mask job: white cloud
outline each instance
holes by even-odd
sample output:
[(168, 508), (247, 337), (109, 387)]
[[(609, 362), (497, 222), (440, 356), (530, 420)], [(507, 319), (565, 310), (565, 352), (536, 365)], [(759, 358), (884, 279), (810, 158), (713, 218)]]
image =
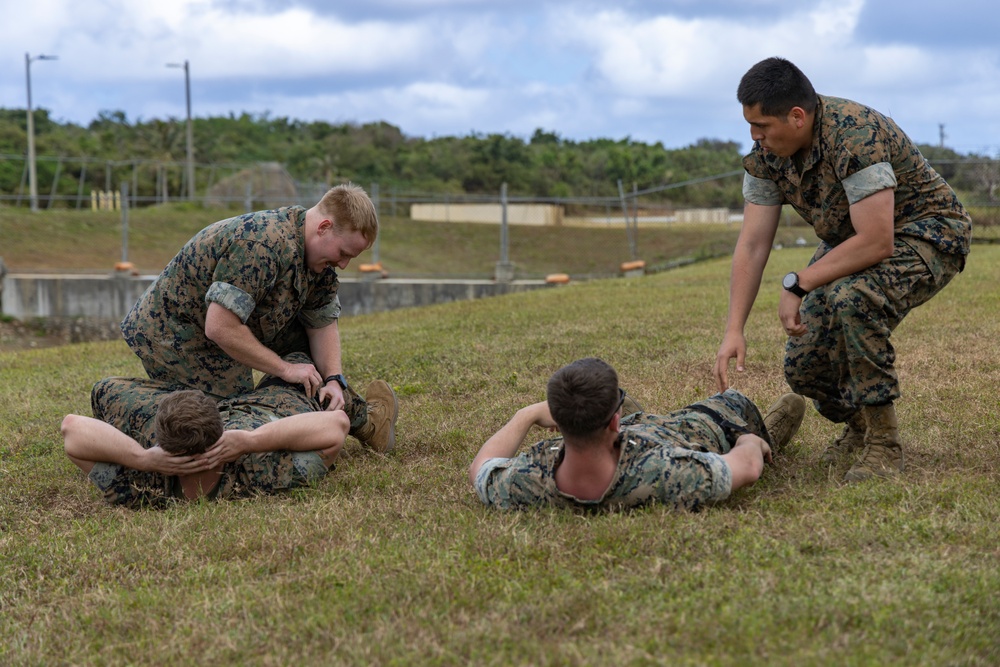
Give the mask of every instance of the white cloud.
[(827, 61), (829, 52), (848, 46), (864, 0), (823, 2), (811, 11), (802, 11), (768, 19), (722, 18), (684, 18), (676, 16), (658, 16), (639, 18), (619, 10), (604, 11), (595, 16), (577, 11), (553, 24), (564, 42), (593, 53), (595, 73), (609, 89), (626, 94), (648, 96), (670, 96), (692, 99), (717, 96), (721, 86), (727, 86), (725, 96), (731, 96), (739, 77), (752, 64), (766, 57), (779, 54), (798, 60), (794, 54), (803, 54), (803, 66), (813, 59)]
[(821, 38), (827, 38), (837, 41), (853, 34), (857, 26), (860, 14), (864, 7), (865, 0), (827, 0), (822, 2), (813, 10), (806, 15), (809, 29), (805, 31), (805, 35), (811, 35)]
[[(824, 93), (846, 96), (892, 112), (919, 141), (934, 139), (940, 122), (957, 146), (999, 145), (1000, 49), (989, 31), (967, 29), (992, 19), (992, 8), (966, 1), (949, 5), (949, 22), (907, 15), (907, 29), (891, 33), (871, 26), (895, 25), (887, 9), (875, 0), (830, 0), (789, 6), (772, 0), (598, 3), (591, 0), (373, 0), (363, 3), (316, 0), (104, 0), (94, 3), (59, 0), (0, 0), (0, 63), (0, 106), (24, 106), (24, 53), (57, 53), (60, 61), (32, 65), (34, 101), (60, 118), (87, 124), (102, 109), (123, 109), (131, 119), (184, 115), (183, 78), (164, 64), (190, 60), (196, 116), (263, 111), (296, 119), (365, 122), (388, 120), (409, 134), (428, 135), (505, 132), (529, 135), (538, 126), (570, 138), (631, 136), (676, 147), (706, 137), (746, 141), (746, 130), (735, 101), (735, 88), (746, 69), (762, 58), (778, 54), (794, 60)], [(930, 40), (943, 26), (964, 26), (962, 36)]]

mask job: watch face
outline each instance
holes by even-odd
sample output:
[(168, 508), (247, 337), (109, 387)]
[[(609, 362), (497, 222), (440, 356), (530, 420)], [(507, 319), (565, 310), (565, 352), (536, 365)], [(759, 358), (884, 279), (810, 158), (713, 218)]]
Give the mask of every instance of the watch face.
[(785, 289), (790, 289), (798, 284), (798, 277), (796, 273), (792, 272), (787, 274), (783, 279), (782, 284)]

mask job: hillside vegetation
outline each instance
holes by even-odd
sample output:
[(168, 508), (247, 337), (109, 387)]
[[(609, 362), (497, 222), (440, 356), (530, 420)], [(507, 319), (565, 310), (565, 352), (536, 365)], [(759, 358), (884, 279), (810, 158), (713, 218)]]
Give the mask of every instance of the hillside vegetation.
[[(196, 194), (202, 195), (229, 172), (260, 163), (279, 163), (300, 185), (333, 184), (345, 181), (380, 185), (384, 195), (410, 193), (496, 196), (504, 182), (512, 195), (543, 198), (617, 197), (619, 180), (626, 192), (651, 190), (648, 201), (680, 207), (723, 207), (737, 209), (742, 206), (740, 178), (714, 178), (741, 170), (741, 145), (735, 141), (705, 138), (683, 148), (665, 148), (662, 143), (643, 143), (628, 137), (575, 141), (539, 127), (528, 139), (507, 134), (480, 134), (426, 138), (406, 135), (402, 129), (385, 122), (335, 124), (245, 113), (193, 119)], [(46, 109), (34, 112), (39, 196), (45, 207), (50, 194), (56, 194), (55, 206), (71, 206), (79, 192), (118, 190), (125, 183), (146, 202), (160, 201), (164, 192), (174, 199), (186, 191), (184, 161), (186, 157), (185, 123), (176, 119), (130, 119), (121, 111), (104, 111), (85, 127), (54, 120)], [(921, 146), (921, 150), (971, 205), (995, 207), (1000, 201), (1000, 163), (991, 156), (961, 155), (943, 146)], [(0, 197), (26, 203), (24, 159), (27, 144), (25, 111), (18, 109), (0, 109)]]
[[(380, 182), (384, 189), (416, 192), (496, 194), (504, 182), (514, 194), (550, 197), (616, 196), (619, 178), (629, 188), (674, 183), (725, 173), (739, 168), (739, 145), (734, 142), (704, 139), (684, 149), (665, 149), (661, 143), (648, 144), (630, 139), (599, 139), (577, 142), (540, 129), (528, 139), (502, 134), (472, 134), (427, 139), (405, 135), (400, 128), (384, 122), (362, 124), (314, 122), (244, 113), (238, 116), (197, 118), (193, 121), (197, 190), (202, 193), (219, 171), (209, 166), (280, 162), (294, 179), (304, 183)], [(56, 121), (41, 108), (35, 114), (40, 194), (45, 195), (59, 168), (59, 193), (75, 195), (84, 169), (85, 190), (118, 189), (119, 183), (131, 181), (133, 162), (141, 162), (138, 189), (141, 193), (159, 192), (162, 177), (171, 193), (183, 192), (183, 162), (186, 156), (185, 124), (174, 119), (130, 120), (121, 112), (104, 112), (86, 127)], [(693, 205), (738, 206), (740, 191), (738, 179), (674, 192), (675, 199)], [(23, 155), (27, 141), (25, 111), (0, 108), (0, 154), (11, 158)], [(0, 194), (14, 194), (21, 183), (23, 161), (15, 159), (0, 160)], [(170, 163), (162, 174), (155, 163)]]

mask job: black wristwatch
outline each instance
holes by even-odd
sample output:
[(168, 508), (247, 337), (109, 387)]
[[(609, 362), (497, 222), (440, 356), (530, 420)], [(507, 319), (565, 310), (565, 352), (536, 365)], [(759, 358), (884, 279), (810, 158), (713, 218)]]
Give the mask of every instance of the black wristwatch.
[(346, 390), (347, 386), (347, 382), (345, 376), (342, 374), (336, 374), (326, 377), (324, 380), (324, 385), (329, 383), (331, 381), (336, 381), (340, 386), (342, 390)]
[(790, 272), (783, 277), (782, 284), (783, 288), (801, 298), (805, 297), (809, 292), (799, 285), (799, 275), (795, 272)]

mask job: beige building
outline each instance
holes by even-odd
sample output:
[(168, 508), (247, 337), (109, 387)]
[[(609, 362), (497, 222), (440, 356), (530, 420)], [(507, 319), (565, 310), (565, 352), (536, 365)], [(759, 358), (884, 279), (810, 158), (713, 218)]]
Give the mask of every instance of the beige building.
[[(447, 222), (463, 222), (497, 224), (502, 223), (502, 208), (500, 204), (434, 203), (411, 204), (410, 216), (412, 220)], [(563, 222), (563, 210), (561, 206), (542, 204), (508, 204), (507, 209), (507, 224), (546, 226), (560, 226)]]
[(698, 208), (696, 209), (681, 209), (676, 211), (675, 220), (679, 223), (729, 223), (730, 212), (728, 208)]

